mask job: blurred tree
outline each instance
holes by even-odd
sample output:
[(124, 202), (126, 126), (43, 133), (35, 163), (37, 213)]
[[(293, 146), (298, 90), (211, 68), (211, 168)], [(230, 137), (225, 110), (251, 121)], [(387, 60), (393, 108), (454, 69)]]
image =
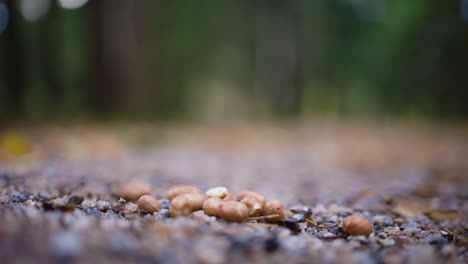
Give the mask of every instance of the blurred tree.
[(25, 84), (22, 77), (23, 65), (23, 53), (21, 49), (22, 45), (21, 44), (20, 35), (21, 30), (19, 24), (19, 20), (14, 0), (5, 1), (10, 12), (10, 18), (7, 29), (2, 35), (0, 40), (0, 44), (2, 48), (3, 67), (5, 74), (3, 75), (5, 79), (4, 96), (9, 99), (4, 100), (5, 105), (2, 108), (2, 112), (5, 113), (5, 118), (9, 119), (13, 117), (17, 118), (22, 116), (23, 112), (23, 106), (22, 101), (24, 96)]
[(1, 0), (7, 4), (11, 15), (8, 27), (0, 37), (0, 77), (1, 113), (13, 119), (66, 117), (89, 113), (93, 116), (122, 115), (167, 119), (196, 118), (204, 111), (217, 112), (217, 118), (237, 113), (250, 117), (266, 115), (295, 117), (308, 113), (365, 116), (383, 116), (427, 118), (467, 118), (466, 90), (468, 61), (467, 20), (460, 9), (463, 1), (442, 2), (418, 0), (369, 0), (351, 1), (333, 0), (253, 1), (241, 0), (189, 2), (185, 1), (158, 1), (94, 0), (77, 9), (67, 9), (50, 0), (41, 0), (42, 8), (25, 9), (25, 3), (39, 4), (32, 0), (19, 1)]

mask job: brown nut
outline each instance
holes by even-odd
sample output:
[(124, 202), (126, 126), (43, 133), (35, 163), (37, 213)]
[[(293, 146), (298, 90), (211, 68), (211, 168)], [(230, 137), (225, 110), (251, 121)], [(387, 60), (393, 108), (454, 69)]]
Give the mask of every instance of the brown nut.
[(213, 197), (205, 200), (202, 207), (203, 211), (208, 215), (213, 216), (219, 216), (220, 214), (220, 207), (223, 202), (224, 202), (222, 199), (214, 197)]
[(116, 190), (116, 194), (120, 197), (124, 198), (125, 200), (134, 201), (138, 200), (141, 196), (149, 194), (151, 191), (151, 186), (145, 183), (135, 181), (123, 186), (119, 186)]
[(258, 200), (262, 205), (263, 208), (265, 204), (265, 198), (260, 194), (256, 192), (252, 191), (243, 191), (237, 196), (236, 200), (239, 201), (243, 200), (244, 198), (248, 196), (252, 196), (258, 199)]
[(284, 219), (285, 217), (285, 210), (284, 206), (282, 202), (278, 200), (269, 200), (265, 205), (264, 212), (263, 210), (263, 215), (268, 216), (278, 215), (279, 216), (272, 218), (268, 218), (271, 220), (277, 220)]
[(261, 215), (262, 212), (265, 205), (265, 201), (264, 197), (260, 194), (256, 192), (252, 191), (243, 191), (238, 195), (236, 200), (246, 204), (249, 209), (249, 216), (254, 217)]
[(140, 210), (144, 210), (149, 212), (152, 213), (156, 212), (160, 210), (160, 204), (158, 200), (153, 197), (149, 195), (144, 195), (140, 197), (137, 203), (138, 207)]
[(244, 204), (248, 207), (248, 213), (250, 217), (255, 217), (260, 216), (262, 212), (264, 207), (262, 204), (256, 197), (252, 196), (245, 196), (240, 202)]
[(171, 200), (180, 195), (185, 194), (202, 194), (202, 191), (196, 187), (187, 185), (176, 185), (169, 188), (169, 190), (167, 192), (167, 199), (170, 200)]
[(248, 207), (244, 204), (240, 202), (234, 201), (229, 201), (221, 203), (220, 207), (219, 216), (220, 217), (228, 221), (236, 222), (240, 222), (245, 221), (248, 217)]
[(186, 216), (193, 212), (194, 211), (202, 209), (203, 204), (206, 199), (206, 197), (202, 194), (198, 194), (191, 193), (187, 194), (183, 194), (179, 195), (172, 200), (169, 212), (171, 216), (171, 217)]
[(367, 236), (371, 234), (373, 231), (373, 226), (371, 222), (365, 217), (360, 215), (351, 215), (346, 217), (345, 217), (342, 224), (342, 230), (346, 233), (350, 235), (356, 236), (361, 235)]

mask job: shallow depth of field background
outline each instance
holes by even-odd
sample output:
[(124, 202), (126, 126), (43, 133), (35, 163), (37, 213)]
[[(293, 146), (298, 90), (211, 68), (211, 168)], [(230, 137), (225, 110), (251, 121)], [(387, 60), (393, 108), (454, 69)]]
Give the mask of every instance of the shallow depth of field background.
[(426, 121), (465, 120), (468, 113), (467, 95), (468, 67), (468, 0), (437, 1), (433, 0), (327, 0), (257, 1), (235, 0), (218, 1), (80, 0), (1, 0), (0, 5), (0, 116), (3, 124), (34, 121), (107, 120), (209, 121), (298, 119), (311, 117), (330, 118), (400, 119), (412, 122)]

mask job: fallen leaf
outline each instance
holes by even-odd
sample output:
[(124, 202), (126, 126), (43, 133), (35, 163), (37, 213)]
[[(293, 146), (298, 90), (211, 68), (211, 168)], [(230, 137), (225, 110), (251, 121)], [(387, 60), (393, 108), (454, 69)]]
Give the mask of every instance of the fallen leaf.
[(393, 209), (396, 213), (397, 213), (407, 218), (413, 218), (421, 215), (425, 212), (429, 211), (430, 210), (430, 206), (428, 202), (423, 200), (397, 200)]
[(0, 140), (0, 149), (3, 149), (4, 152), (9, 155), (17, 155), (15, 156), (26, 154), (30, 152), (31, 150), (31, 145), (27, 139), (17, 132), (13, 131), (11, 131), (3, 134)]
[(468, 219), (467, 215), (464, 215), (455, 210), (432, 210), (424, 212), (424, 216), (425, 215), (431, 219), (437, 221), (454, 221), (459, 220)]

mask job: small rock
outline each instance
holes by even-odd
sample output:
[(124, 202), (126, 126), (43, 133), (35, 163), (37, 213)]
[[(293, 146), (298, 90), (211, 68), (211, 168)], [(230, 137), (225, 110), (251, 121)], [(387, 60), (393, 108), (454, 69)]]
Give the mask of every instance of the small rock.
[(416, 223), (417, 222), (411, 221), (406, 223), (405, 223), (401, 225), (401, 228), (405, 229), (408, 228), (416, 228), (420, 226)]
[(330, 232), (326, 232), (322, 234), (322, 237), (325, 238), (332, 238), (336, 237), (336, 235)]
[(389, 226), (393, 225), (394, 222), (393, 221), (391, 218), (392, 217), (381, 215), (377, 215), (373, 217), (372, 218), (372, 222), (373, 224), (377, 224), (387, 226)]
[(22, 203), (28, 200), (28, 197), (26, 195), (22, 194), (17, 194), (19, 195), (15, 195), (11, 196), (10, 201), (10, 202), (15, 203)]
[(352, 212), (344, 211), (342, 211), (338, 213), (338, 216), (343, 217), (343, 218), (348, 216), (352, 214)]
[(100, 211), (104, 212), (111, 209), (112, 205), (111, 203), (107, 201), (100, 200), (96, 202), (96, 208)]
[(332, 233), (337, 234), (341, 233), (344, 234), (339, 227), (335, 227), (333, 228), (329, 228), (328, 231)]
[(290, 229), (290, 230), (294, 232), (299, 233), (303, 230), (302, 229), (298, 222), (293, 219), (289, 218), (290, 219), (286, 219), (279, 221), (279, 224)]
[(381, 232), (377, 235), (381, 238), (386, 238), (388, 236), (387, 233), (383, 232)]
[(51, 199), (51, 195), (48, 193), (38, 192), (40, 193), (37, 193), (36, 197), (37, 199), (42, 201)]
[(84, 210), (83, 208), (83, 212), (87, 215), (89, 216), (93, 216), (99, 218), (102, 216), (101, 210), (100, 212), (98, 209), (94, 208), (85, 208)]
[(395, 245), (396, 241), (393, 239), (381, 239), (377, 240), (380, 241), (378, 242), (384, 246), (391, 246)]
[(310, 207), (304, 206), (295, 206), (290, 209), (293, 213), (298, 214), (303, 214), (305, 218), (306, 217), (310, 217), (312, 215), (313, 211)]
[(74, 195), (72, 196), (68, 199), (67, 204), (78, 205), (79, 205), (83, 202), (84, 198), (80, 196)]
[(295, 214), (291, 217), (298, 222), (303, 222), (305, 221), (305, 217), (304, 214)]
[(167, 199), (161, 199), (159, 200), (160, 206), (160, 208), (163, 209), (169, 209), (170, 207), (170, 201)]
[(397, 218), (393, 219), (393, 222), (396, 224), (401, 225), (405, 223), (404, 219), (400, 218)]
[(425, 243), (431, 244), (444, 245), (448, 243), (448, 240), (445, 238), (439, 235), (431, 235), (421, 240)]
[(402, 231), (410, 234), (415, 234), (421, 231), (421, 229), (419, 228), (409, 227), (411, 228), (406, 228)]
[(169, 218), (170, 216), (169, 209), (161, 209), (159, 212), (155, 213), (155, 219), (158, 220), (164, 220)]

